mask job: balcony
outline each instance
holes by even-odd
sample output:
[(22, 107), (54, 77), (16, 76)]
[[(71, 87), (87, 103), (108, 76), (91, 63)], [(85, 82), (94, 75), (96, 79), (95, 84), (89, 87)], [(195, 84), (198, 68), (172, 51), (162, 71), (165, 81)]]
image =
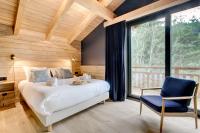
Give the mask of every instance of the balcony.
[[(165, 78), (165, 67), (157, 66), (150, 67), (146, 66), (136, 66), (132, 67), (132, 85), (131, 94), (138, 96), (142, 95), (141, 94), (141, 92), (140, 88), (159, 87), (161, 87)], [(172, 67), (171, 70), (172, 76), (174, 77), (186, 79), (191, 79), (197, 81), (195, 82), (200, 82), (200, 67)], [(145, 94), (153, 95), (160, 94), (160, 91), (158, 90), (156, 91), (149, 91), (146, 93)], [(200, 110), (200, 91), (197, 93), (199, 94), (198, 107)]]

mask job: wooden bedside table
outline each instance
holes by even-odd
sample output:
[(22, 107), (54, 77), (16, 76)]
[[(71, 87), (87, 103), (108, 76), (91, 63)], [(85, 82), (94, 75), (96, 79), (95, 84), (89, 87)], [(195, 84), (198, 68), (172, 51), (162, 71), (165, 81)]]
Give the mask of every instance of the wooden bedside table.
[(14, 86), (15, 82), (13, 81), (4, 81), (0, 82), (0, 108), (4, 108), (11, 107), (15, 106), (15, 91)]

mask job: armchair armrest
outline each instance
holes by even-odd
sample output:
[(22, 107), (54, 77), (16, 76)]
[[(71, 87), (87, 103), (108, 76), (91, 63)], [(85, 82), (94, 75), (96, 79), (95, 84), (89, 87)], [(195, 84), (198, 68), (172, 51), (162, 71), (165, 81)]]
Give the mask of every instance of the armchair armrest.
[(141, 88), (141, 97), (143, 95), (143, 91), (150, 90), (161, 90), (161, 87), (155, 87), (151, 88)]
[(147, 90), (158, 90), (162, 88), (160, 87), (154, 87), (152, 88), (141, 88), (142, 91)]
[(191, 99), (195, 97), (193, 96), (183, 96), (181, 97), (162, 97), (163, 100), (178, 100)]

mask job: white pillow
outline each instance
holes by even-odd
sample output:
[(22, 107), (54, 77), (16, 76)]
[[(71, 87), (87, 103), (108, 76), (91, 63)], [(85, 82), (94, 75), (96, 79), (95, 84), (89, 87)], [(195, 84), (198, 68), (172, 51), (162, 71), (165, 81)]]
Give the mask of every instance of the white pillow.
[(30, 82), (46, 82), (52, 77), (50, 77), (48, 69), (43, 69), (45, 70), (31, 70), (31, 75), (29, 81)]
[(62, 74), (60, 72), (60, 68), (50, 68), (51, 73), (53, 77), (57, 78), (62, 79)]
[[(53, 77), (55, 77), (59, 79), (63, 79), (69, 77), (67, 78), (72, 78), (73, 76), (73, 74), (72, 74), (70, 69), (68, 68), (60, 67), (62, 68), (50, 68), (51, 73)], [(69, 73), (65, 73), (67, 72), (65, 70), (69, 71)]]
[(57, 78), (51, 78), (46, 82), (47, 86), (58, 86), (58, 83)]
[(70, 69), (66, 69), (62, 68), (60, 70), (61, 75), (63, 79), (72, 78), (73, 76), (72, 71), (71, 73)]
[[(30, 81), (31, 75), (31, 71), (38, 70), (44, 70), (48, 68), (44, 67), (26, 67), (28, 66), (24, 67), (25, 77), (26, 75), (26, 80)], [(50, 76), (50, 71), (49, 74)]]

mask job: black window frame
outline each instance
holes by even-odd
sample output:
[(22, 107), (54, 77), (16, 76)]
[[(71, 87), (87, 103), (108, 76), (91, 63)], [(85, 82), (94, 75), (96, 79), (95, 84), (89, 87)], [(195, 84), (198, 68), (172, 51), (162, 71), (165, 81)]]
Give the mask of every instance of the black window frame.
[[(155, 20), (159, 18), (165, 18), (165, 76), (170, 76), (171, 74), (171, 35), (171, 16), (174, 12), (175, 13), (182, 11), (199, 6), (200, 6), (200, 1), (198, 0), (191, 0), (191, 1), (163, 10), (146, 16), (127, 22), (127, 55), (128, 53), (127, 60), (127, 90), (128, 90), (127, 94), (127, 98), (133, 99), (135, 100), (139, 100), (139, 96), (133, 95), (132, 96), (131, 87), (131, 48), (131, 27), (134, 25), (141, 24), (146, 22)], [(200, 114), (200, 109), (198, 112), (199, 116)]]

